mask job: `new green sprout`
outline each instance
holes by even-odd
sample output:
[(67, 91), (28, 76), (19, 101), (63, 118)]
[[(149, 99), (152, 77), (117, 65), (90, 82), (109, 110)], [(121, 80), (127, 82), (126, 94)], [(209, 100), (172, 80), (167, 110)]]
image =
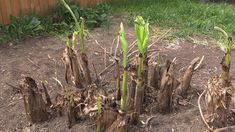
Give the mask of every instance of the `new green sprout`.
[(128, 44), (126, 39), (126, 35), (125, 30), (122, 22), (120, 25), (120, 37), (122, 49), (123, 53), (122, 51), (123, 57), (122, 64), (124, 69), (123, 76), (122, 84), (121, 99), (121, 110), (124, 111), (125, 111), (126, 107), (127, 93), (127, 62), (128, 58), (127, 60)]

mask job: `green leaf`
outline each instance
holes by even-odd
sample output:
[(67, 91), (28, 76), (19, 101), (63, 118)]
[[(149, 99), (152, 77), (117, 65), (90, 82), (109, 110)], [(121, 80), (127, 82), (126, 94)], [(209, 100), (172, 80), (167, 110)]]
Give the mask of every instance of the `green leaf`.
[(80, 32), (79, 30), (80, 42), (80, 49), (81, 53), (84, 53), (85, 51), (85, 44), (84, 39), (85, 35), (84, 31), (85, 33), (85, 28), (84, 30), (85, 26), (84, 23), (85, 23), (83, 18), (81, 16), (79, 26)]
[(126, 68), (127, 66), (127, 59), (128, 45), (126, 38), (126, 35), (125, 30), (122, 22), (120, 25), (120, 30), (119, 34), (120, 32), (120, 37), (121, 43), (123, 54), (123, 67)]
[(137, 36), (138, 48), (139, 52), (144, 56), (144, 55), (147, 51), (149, 36), (149, 23), (144, 21), (144, 20), (141, 16), (137, 16), (135, 20), (135, 31)]

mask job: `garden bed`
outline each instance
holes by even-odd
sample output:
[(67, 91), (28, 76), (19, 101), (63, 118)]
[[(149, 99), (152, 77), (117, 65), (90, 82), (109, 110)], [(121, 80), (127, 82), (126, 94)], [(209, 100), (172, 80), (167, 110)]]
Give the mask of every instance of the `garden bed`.
[[(52, 100), (53, 102), (57, 94), (61, 92), (61, 88), (53, 78), (57, 78), (59, 80), (65, 85), (66, 83), (64, 78), (65, 70), (62, 58), (62, 53), (66, 46), (65, 43), (54, 37), (41, 37), (37, 38), (30, 38), (18, 44), (8, 44), (0, 45), (0, 100), (0, 131), (21, 131), (25, 130), (40, 131), (96, 131), (96, 123), (91, 119), (82, 120), (74, 125), (69, 129), (66, 122), (67, 118), (66, 116), (51, 116), (48, 121), (30, 126), (28, 124), (26, 118), (22, 96), (17, 89), (19, 82), (22, 78), (22, 74), (33, 77), (39, 85), (37, 86), (41, 87), (40, 81), (44, 81), (47, 87)], [(131, 128), (131, 131), (175, 131), (179, 132), (183, 131), (187, 132), (192, 131), (205, 131), (206, 128), (201, 119), (197, 104), (197, 100), (202, 91), (203, 91), (208, 80), (211, 76), (221, 72), (219, 61), (220, 62), (223, 56), (223, 52), (215, 47), (216, 42), (211, 39), (201, 37), (197, 37), (196, 40), (206, 40), (205, 45), (196, 44), (189, 40), (175, 39), (174, 41), (162, 40), (154, 44), (155, 48), (161, 52), (161, 59), (163, 63), (166, 60), (173, 60), (176, 56), (176, 65), (175, 65), (177, 73), (183, 74), (189, 63), (196, 57), (206, 56), (200, 68), (194, 73), (191, 84), (188, 96), (188, 99), (181, 103), (172, 113), (163, 115), (155, 112), (146, 112), (139, 117), (145, 122), (149, 117), (154, 116), (148, 123), (148, 125), (144, 126), (138, 125)], [(111, 60), (107, 55), (105, 59), (102, 47), (109, 51), (115, 44), (112, 47), (112, 42), (118, 35), (119, 29), (119, 25), (122, 20), (118, 16), (113, 21), (113, 25), (109, 30), (104, 28), (97, 28), (90, 32), (91, 36), (86, 41), (87, 50), (90, 66), (92, 78), (95, 78), (95, 73), (92, 64), (95, 65), (97, 73), (99, 73), (111, 64)], [(115, 88), (115, 69), (112, 67), (102, 74), (102, 80), (103, 88), (110, 94), (114, 94)], [(125, 26), (128, 40), (131, 44), (135, 39), (135, 35), (133, 27)], [(231, 66), (231, 75), (235, 74), (235, 68), (233, 64), (235, 56), (233, 51), (232, 53)], [(96, 39), (101, 46), (101, 47), (95, 43)], [(152, 43), (157, 39), (151, 39)], [(232, 82), (235, 81), (232, 77)]]

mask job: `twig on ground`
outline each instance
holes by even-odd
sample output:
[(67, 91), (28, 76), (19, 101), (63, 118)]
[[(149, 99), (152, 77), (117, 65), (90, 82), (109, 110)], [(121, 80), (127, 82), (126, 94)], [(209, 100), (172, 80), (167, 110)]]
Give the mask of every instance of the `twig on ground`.
[(114, 57), (117, 57), (117, 52), (119, 45), (119, 43), (120, 39), (118, 35), (117, 44), (116, 45)]
[(64, 88), (64, 87), (61, 82), (61, 80), (60, 82), (57, 78), (53, 77), (54, 80), (60, 85), (63, 90)]
[(40, 66), (39, 66), (32, 61), (31, 59), (27, 58), (27, 60), (37, 67), (40, 68)]
[(21, 92), (21, 89), (18, 87), (8, 83), (9, 82), (5, 82), (5, 84), (11, 87), (18, 92)]
[(216, 129), (212, 132), (225, 132), (227, 130), (228, 131), (235, 130), (235, 125), (233, 126), (229, 126), (221, 128)]
[(98, 74), (100, 76), (105, 73), (108, 69), (115, 65), (115, 62), (114, 62), (109, 65), (102, 71)]
[(169, 30), (168, 30), (161, 36), (155, 41), (148, 46), (148, 50), (150, 48), (156, 43), (165, 37), (172, 29), (171, 27)]
[(93, 68), (95, 73), (96, 79), (99, 80), (96, 68), (95, 67), (93, 62), (92, 64)]
[(105, 47), (104, 59), (105, 69), (107, 65), (107, 58), (106, 49)]
[(129, 48), (128, 53), (135, 47), (137, 40), (135, 40), (128, 48), (128, 50)]
[(43, 87), (46, 99), (47, 105), (50, 106), (52, 105), (51, 99), (47, 89), (44, 83), (45, 82), (41, 82), (42, 86)]
[(106, 50), (103, 46), (102, 47), (96, 39), (95, 42), (102, 50), (103, 50), (105, 54), (107, 54), (111, 55), (111, 53), (107, 51)]
[(141, 121), (142, 125), (141, 127), (143, 128), (144, 127), (148, 126), (149, 122), (150, 121), (154, 118), (158, 117), (156, 116), (152, 116), (148, 118), (147, 119), (144, 123), (144, 121)]
[(105, 50), (105, 48), (99, 44), (99, 43), (96, 39), (95, 42), (101, 49)]
[(110, 49), (110, 53), (113, 54), (113, 46), (115, 42), (118, 38), (118, 37), (119, 36), (115, 37), (113, 41)]
[[(140, 52), (137, 50), (134, 51), (128, 54), (128, 57), (133, 56), (131, 55), (135, 55), (133, 54)], [(148, 51), (148, 53), (153, 52), (160, 51), (157, 49), (148, 49), (147, 53)]]

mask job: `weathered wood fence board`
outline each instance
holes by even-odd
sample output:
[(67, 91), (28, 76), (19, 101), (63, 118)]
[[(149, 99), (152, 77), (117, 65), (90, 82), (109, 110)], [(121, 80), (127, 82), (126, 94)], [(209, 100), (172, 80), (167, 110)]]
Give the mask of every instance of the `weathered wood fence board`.
[[(9, 20), (10, 15), (17, 17), (18, 17), (21, 15), (23, 15), (33, 13), (41, 13), (41, 14), (45, 13), (55, 5), (59, 0), (0, 0), (0, 23), (6, 24), (10, 21)], [(80, 6), (84, 7), (93, 6), (97, 4), (108, 0), (74, 0), (79, 2)]]

